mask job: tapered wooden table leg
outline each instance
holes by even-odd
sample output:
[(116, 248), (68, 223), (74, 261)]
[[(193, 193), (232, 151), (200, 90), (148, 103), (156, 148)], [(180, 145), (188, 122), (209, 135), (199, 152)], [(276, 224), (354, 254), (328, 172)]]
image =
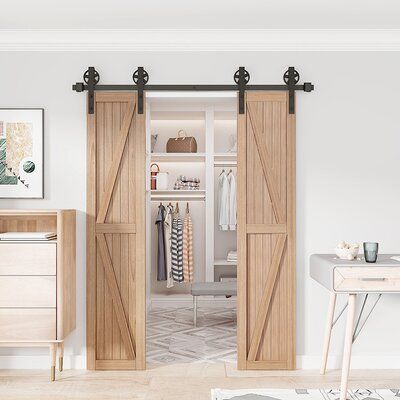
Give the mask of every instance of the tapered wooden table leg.
[(63, 370), (63, 365), (64, 347), (64, 342), (60, 342), (58, 345), (58, 349), (59, 365), (59, 371), (62, 372)]
[(340, 400), (346, 400), (349, 373), (352, 347), (353, 336), (354, 318), (355, 314), (356, 294), (349, 294), (348, 299), (348, 308), (347, 315), (346, 330), (344, 347), (342, 368), (341, 385)]
[(321, 365), (320, 374), (325, 374), (327, 363), (328, 356), (331, 337), (331, 331), (332, 333), (334, 315), (336, 302), (336, 293), (332, 292), (330, 296), (330, 300), (327, 318), (325, 331), (325, 335), (323, 348), (322, 361)]
[(50, 346), (51, 367), (51, 381), (54, 381), (55, 379), (55, 368), (56, 364), (57, 348), (57, 344), (55, 343), (51, 343)]

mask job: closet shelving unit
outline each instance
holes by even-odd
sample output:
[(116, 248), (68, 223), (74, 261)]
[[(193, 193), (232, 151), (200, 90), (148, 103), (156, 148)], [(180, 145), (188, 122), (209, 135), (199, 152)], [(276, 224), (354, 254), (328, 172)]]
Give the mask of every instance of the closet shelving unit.
[[(221, 232), (217, 228), (217, 179), (223, 168), (227, 170), (236, 168), (237, 153), (232, 148), (236, 134), (237, 102), (236, 93), (165, 93), (149, 92), (146, 98), (147, 140), (147, 261), (147, 282), (148, 304), (159, 306), (166, 305), (191, 305), (190, 284), (177, 284), (171, 289), (167, 289), (165, 282), (156, 282), (156, 240), (154, 220), (160, 201), (165, 204), (178, 202), (182, 216), (188, 201), (191, 209), (194, 231), (195, 281), (212, 282), (225, 275), (231, 276), (236, 274), (236, 263), (226, 261), (227, 252), (236, 248), (236, 231)], [(169, 137), (175, 137), (179, 129), (185, 129), (188, 135), (197, 137), (198, 153), (166, 153), (166, 142)], [(151, 163), (157, 163), (161, 171), (169, 173), (169, 190), (150, 190), (150, 167)], [(180, 173), (200, 177), (200, 190), (173, 190), (174, 181)], [(151, 134), (159, 134), (153, 153), (151, 151)], [(229, 302), (233, 299), (223, 300)], [(221, 298), (216, 303), (220, 304)]]

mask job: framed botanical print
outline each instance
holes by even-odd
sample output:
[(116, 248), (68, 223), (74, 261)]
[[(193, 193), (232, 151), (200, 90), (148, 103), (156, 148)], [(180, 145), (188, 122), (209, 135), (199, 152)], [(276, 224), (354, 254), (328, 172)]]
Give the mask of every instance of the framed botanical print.
[(43, 133), (44, 109), (0, 109), (0, 198), (43, 198)]

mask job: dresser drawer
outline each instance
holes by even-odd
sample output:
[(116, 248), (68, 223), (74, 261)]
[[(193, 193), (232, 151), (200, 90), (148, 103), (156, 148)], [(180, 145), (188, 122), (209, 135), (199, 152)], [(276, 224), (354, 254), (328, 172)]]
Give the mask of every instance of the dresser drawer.
[(398, 292), (400, 289), (400, 268), (394, 267), (336, 267), (334, 270), (334, 287), (335, 291), (353, 292)]
[(31, 341), (40, 340), (56, 340), (56, 309), (4, 309), (0, 309), (0, 341), (17, 341), (22, 340)]
[(0, 307), (24, 307), (28, 308), (39, 307), (56, 307), (56, 276), (0, 276)]
[(0, 243), (0, 275), (56, 275), (56, 243), (6, 243)]

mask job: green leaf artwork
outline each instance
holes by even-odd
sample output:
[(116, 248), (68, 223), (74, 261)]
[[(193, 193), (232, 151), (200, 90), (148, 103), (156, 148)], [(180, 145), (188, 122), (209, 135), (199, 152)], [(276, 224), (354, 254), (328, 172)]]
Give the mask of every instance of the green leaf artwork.
[[(27, 157), (32, 156), (32, 127), (30, 123), (14, 122), (10, 123), (6, 123), (6, 133), (5, 138), (3, 130), (4, 128), (4, 123), (0, 122), (0, 135), (3, 136), (0, 140), (0, 185), (16, 185), (19, 181), (27, 188), (29, 188), (29, 184), (24, 180), (22, 180), (19, 174), (19, 167), (22, 160)], [(30, 173), (34, 171), (36, 165), (31, 161), (26, 161), (23, 166), (25, 172)]]

